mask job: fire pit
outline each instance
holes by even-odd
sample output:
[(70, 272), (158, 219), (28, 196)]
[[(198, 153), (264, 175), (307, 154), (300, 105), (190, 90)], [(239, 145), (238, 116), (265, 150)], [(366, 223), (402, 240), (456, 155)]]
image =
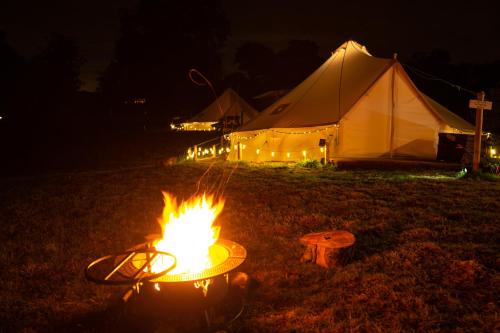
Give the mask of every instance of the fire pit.
[[(148, 282), (155, 283), (167, 283), (193, 281), (206, 280), (221, 275), (223, 275), (233, 270), (243, 263), (246, 258), (246, 251), (244, 247), (237, 243), (229, 240), (220, 239), (209, 248), (209, 252), (210, 266), (199, 272), (191, 273), (187, 272), (179, 273), (171, 273), (172, 270), (158, 276), (148, 279)], [(132, 261), (128, 261), (126, 265), (123, 265), (121, 271), (126, 275), (134, 275), (145, 263), (147, 259), (146, 253), (142, 253), (139, 257)], [(131, 251), (142, 251), (151, 248), (151, 243), (143, 243), (128, 250)]]
[[(222, 303), (240, 304), (240, 308), (235, 311), (237, 317), (241, 313), (243, 306), (242, 293), (231, 292), (232, 285), (230, 274), (246, 260), (246, 251), (244, 247), (233, 241), (218, 238), (220, 227), (211, 225), (224, 206), (222, 200), (214, 204), (212, 197), (198, 197), (178, 205), (171, 195), (165, 193), (165, 208), (160, 222), (164, 234), (148, 236), (145, 243), (139, 244), (120, 254), (102, 257), (91, 263), (84, 271), (87, 279), (96, 283), (110, 285), (128, 285), (129, 287), (122, 297), (125, 302), (132, 298), (138, 308), (145, 308), (147, 313), (156, 312), (164, 314), (202, 314), (205, 327), (210, 327), (217, 317), (215, 308)], [(235, 296), (241, 298), (235, 301), (227, 299)], [(226, 322), (228, 316), (224, 315)]]

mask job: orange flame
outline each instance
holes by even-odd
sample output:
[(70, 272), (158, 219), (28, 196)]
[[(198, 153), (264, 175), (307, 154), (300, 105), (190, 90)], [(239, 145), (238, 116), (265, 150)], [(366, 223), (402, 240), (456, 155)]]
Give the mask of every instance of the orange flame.
[[(159, 222), (162, 228), (162, 239), (158, 241), (155, 245), (156, 250), (171, 253), (177, 258), (177, 266), (167, 274), (192, 273), (196, 273), (202, 271), (210, 266), (209, 248), (219, 239), (220, 226), (212, 226), (218, 214), (222, 211), (225, 200), (221, 199), (214, 204), (214, 197), (205, 195), (193, 197), (186, 201), (181, 202), (179, 206), (175, 197), (169, 193), (163, 192), (165, 205), (162, 216)], [(170, 263), (163, 263), (163, 260), (158, 260), (151, 266), (151, 271), (156, 272), (160, 272), (166, 269), (165, 265)]]

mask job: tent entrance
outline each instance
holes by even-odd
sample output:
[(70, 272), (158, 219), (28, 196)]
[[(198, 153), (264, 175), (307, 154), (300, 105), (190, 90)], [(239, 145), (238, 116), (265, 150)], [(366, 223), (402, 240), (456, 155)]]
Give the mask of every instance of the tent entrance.
[(459, 163), (462, 162), (467, 163), (467, 161), (472, 161), (473, 143), (473, 136), (464, 134), (439, 133), (439, 138), (437, 158), (438, 161), (451, 162)]

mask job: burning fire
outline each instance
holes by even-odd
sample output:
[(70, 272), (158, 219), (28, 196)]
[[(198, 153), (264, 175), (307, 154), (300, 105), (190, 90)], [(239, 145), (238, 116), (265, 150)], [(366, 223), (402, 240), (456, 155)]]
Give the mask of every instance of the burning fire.
[[(219, 238), (220, 226), (213, 226), (214, 221), (223, 208), (225, 200), (221, 199), (214, 203), (214, 197), (205, 195), (193, 197), (186, 201), (182, 201), (179, 206), (175, 197), (169, 193), (163, 192), (165, 205), (162, 216), (159, 220), (162, 230), (162, 238), (154, 246), (156, 250), (173, 254), (177, 260), (177, 266), (167, 274), (194, 273), (200, 272), (211, 266), (210, 248)], [(156, 273), (167, 269), (171, 262), (165, 262), (161, 259), (152, 263), (151, 270)]]

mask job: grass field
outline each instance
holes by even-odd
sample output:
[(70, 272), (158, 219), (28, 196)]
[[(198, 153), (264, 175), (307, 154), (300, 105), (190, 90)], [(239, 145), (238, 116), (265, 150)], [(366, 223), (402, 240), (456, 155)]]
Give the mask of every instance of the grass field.
[[(223, 173), (226, 177), (234, 170), (223, 192), (227, 203), (217, 222), (222, 226), (221, 236), (238, 242), (248, 249), (248, 258), (241, 268), (255, 280), (246, 311), (231, 328), (236, 332), (490, 332), (499, 331), (500, 267), (500, 182), (457, 178), (455, 171), (393, 171), (313, 169), (283, 166), (250, 166), (243, 164), (217, 164), (201, 182), (201, 189), (209, 189)], [(184, 164), (140, 168), (109, 172), (65, 174), (0, 180), (0, 279), (0, 332), (36, 332), (53, 331), (84, 332), (113, 331), (115, 321), (107, 310), (120, 294), (121, 289), (98, 286), (86, 281), (83, 275), (84, 266), (101, 255), (122, 251), (142, 241), (145, 235), (160, 231), (156, 220), (162, 209), (162, 189), (185, 199), (196, 190), (197, 182), (207, 169), (208, 163)], [(346, 266), (328, 270), (298, 261), (305, 247), (297, 241), (302, 234), (331, 229), (350, 230), (357, 238), (354, 257)]]

